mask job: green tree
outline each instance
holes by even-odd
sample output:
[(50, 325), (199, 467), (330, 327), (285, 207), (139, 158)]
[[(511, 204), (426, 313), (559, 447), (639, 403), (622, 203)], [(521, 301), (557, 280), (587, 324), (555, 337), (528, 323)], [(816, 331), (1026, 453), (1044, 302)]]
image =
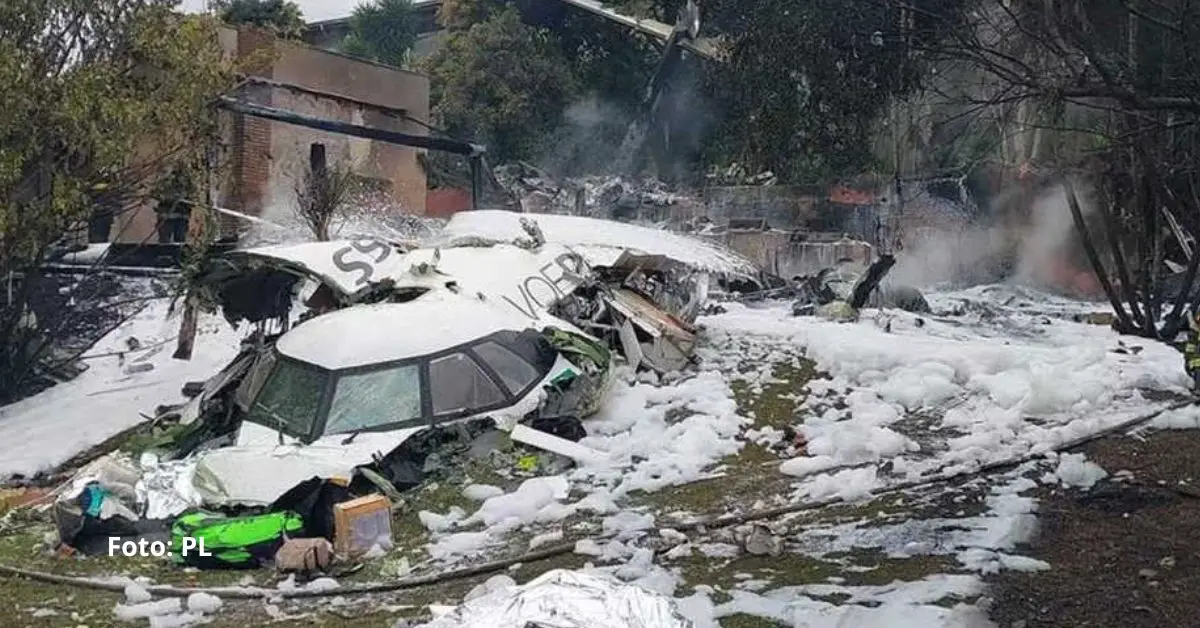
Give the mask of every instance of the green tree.
[(516, 9), (525, 25), (554, 34), (550, 40), (568, 60), (584, 91), (603, 99), (606, 103), (628, 109), (640, 104), (646, 85), (658, 61), (657, 43), (631, 29), (562, 2), (545, 2), (538, 0), (444, 0), (438, 15), (439, 24), (452, 31), (462, 30), (495, 16), (509, 8)]
[[(707, 162), (738, 162), (751, 169), (772, 169), (785, 181), (821, 181), (874, 168), (872, 131), (893, 97), (917, 90), (926, 76), (927, 62), (917, 52), (961, 22), (965, 0), (806, 0), (709, 0), (702, 3), (701, 36), (721, 38), (729, 54), (727, 63), (691, 60), (679, 69), (660, 113), (675, 138), (669, 143), (677, 152), (691, 133), (701, 133)], [(593, 97), (615, 113), (607, 116), (596, 140), (622, 135), (619, 129), (638, 119), (646, 87), (660, 59), (659, 44), (625, 27), (563, 3), (548, 3), (537, 0), (443, 0), (438, 21), (455, 33), (492, 19), (504, 10), (517, 10), (527, 26), (547, 33), (546, 38), (568, 61), (581, 95)], [(629, 14), (673, 24), (683, 0), (620, 0), (612, 3)], [(552, 144), (562, 145), (572, 130), (559, 128)]]
[(958, 0), (919, 0), (909, 3), (864, 1), (820, 0), (798, 3), (787, 0), (719, 0), (704, 5), (706, 30), (728, 35), (730, 62), (711, 66), (705, 92), (721, 111), (722, 129), (709, 140), (724, 159), (737, 160), (752, 168), (771, 169), (787, 181), (821, 181), (873, 168), (871, 126), (886, 110), (891, 98), (918, 89), (925, 75), (925, 59), (913, 52), (961, 22), (965, 2)]
[(658, 62), (657, 43), (627, 28), (562, 2), (545, 2), (538, 0), (444, 0), (438, 15), (439, 23), (453, 33), (465, 31), (475, 25), (492, 19), (507, 10), (516, 10), (523, 24), (542, 34), (548, 45), (545, 50), (565, 59), (579, 89), (577, 98), (570, 103), (551, 134), (540, 133), (529, 156), (559, 175), (601, 171), (616, 166), (629, 127), (640, 115), (647, 84)]
[(452, 32), (425, 65), (431, 81), (431, 98), (435, 115), (452, 135), (473, 137), (487, 145), (491, 153), (501, 160), (524, 159), (534, 156), (542, 138), (548, 135), (561, 123), (564, 110), (579, 94), (577, 80), (553, 33), (523, 24), (516, 9), (506, 9), (464, 30)]
[(172, 11), (175, 0), (97, 0), (83, 4), (70, 0), (8, 0), (0, 5), (0, 117), (0, 276), (11, 289), (0, 291), (0, 404), (25, 391), (43, 358), (54, 349), (52, 340), (72, 333), (71, 329), (49, 329), (43, 324), (31, 324), (29, 300), (40, 288), (39, 266), (52, 246), (72, 227), (86, 221), (99, 206), (123, 208), (145, 198), (157, 177), (178, 165), (202, 165), (215, 120), (213, 97), (232, 86), (232, 73), (223, 60), (215, 20), (204, 16), (182, 17)]
[(305, 24), (299, 6), (289, 0), (218, 0), (214, 7), (223, 22), (233, 25), (248, 25), (270, 30), (280, 37), (289, 38), (299, 38), (304, 30)]
[(411, 0), (374, 0), (373, 2), (357, 5), (350, 19), (351, 32), (341, 44), (344, 52), (397, 67), (404, 67), (407, 63), (409, 53), (416, 41), (418, 27)]

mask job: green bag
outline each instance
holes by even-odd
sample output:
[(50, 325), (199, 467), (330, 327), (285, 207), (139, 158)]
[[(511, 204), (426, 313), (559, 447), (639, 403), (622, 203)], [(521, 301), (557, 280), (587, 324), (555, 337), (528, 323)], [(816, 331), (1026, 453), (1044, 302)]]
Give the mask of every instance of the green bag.
[(287, 537), (301, 533), (304, 527), (303, 519), (295, 513), (286, 511), (243, 517), (230, 517), (203, 511), (197, 511), (180, 516), (172, 525), (171, 558), (177, 564), (205, 568), (255, 568), (274, 560), (275, 553)]

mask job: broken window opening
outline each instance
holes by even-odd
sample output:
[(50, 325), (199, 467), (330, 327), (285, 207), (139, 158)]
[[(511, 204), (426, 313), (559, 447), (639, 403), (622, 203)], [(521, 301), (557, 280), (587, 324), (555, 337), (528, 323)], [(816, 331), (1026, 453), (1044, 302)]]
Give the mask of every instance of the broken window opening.
[(247, 414), (246, 420), (304, 439), (310, 435), (314, 426), (328, 379), (331, 374), (288, 360), (279, 360), (270, 376)]
[(493, 341), (488, 341), (473, 347), (473, 351), (499, 376), (509, 393), (515, 396), (522, 392), (542, 376), (537, 369), (515, 353), (507, 348)]
[(327, 168), (327, 161), (326, 148), (323, 143), (312, 143), (310, 146), (310, 170), (315, 174), (322, 174), (326, 172)]
[(503, 403), (506, 397), (496, 383), (492, 381), (477, 363), (464, 353), (456, 353), (431, 361), (429, 365), (429, 376), (432, 395), (432, 408), (434, 416), (480, 410)]
[(416, 364), (357, 374), (339, 376), (324, 431), (326, 435), (370, 429), (419, 418), (422, 414), (419, 370)]

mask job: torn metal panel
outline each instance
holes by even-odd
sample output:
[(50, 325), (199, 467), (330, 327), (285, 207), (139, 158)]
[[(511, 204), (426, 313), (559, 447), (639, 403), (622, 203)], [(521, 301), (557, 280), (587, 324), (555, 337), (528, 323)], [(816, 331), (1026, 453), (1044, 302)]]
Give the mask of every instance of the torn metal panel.
[[(896, 307), (910, 312), (928, 313), (931, 309), (920, 291), (910, 286), (894, 285), (885, 282), (886, 275), (895, 263), (895, 258), (889, 255), (883, 255), (862, 272), (855, 269), (852, 263), (844, 263), (821, 271), (814, 276), (797, 277), (788, 292), (794, 298), (793, 315), (808, 315), (813, 314), (839, 321), (852, 320), (857, 316), (857, 311), (864, 307)], [(787, 296), (786, 293), (773, 296)]]
[(876, 290), (883, 279), (895, 264), (894, 255), (881, 255), (879, 259), (872, 263), (855, 284), (851, 292), (849, 304), (853, 309), (860, 309), (866, 305), (869, 295)]
[(186, 425), (190, 424), (200, 416), (213, 411), (213, 406), (223, 398), (225, 392), (234, 386), (239, 386), (254, 363), (264, 351), (258, 347), (250, 346), (244, 346), (243, 350), (222, 370), (205, 382), (199, 394), (188, 402), (181, 411), (179, 423)]
[(679, 320), (656, 306), (648, 300), (630, 290), (624, 289), (620, 289), (612, 291), (610, 304), (632, 319), (649, 332), (656, 335), (664, 335), (678, 339), (689, 339), (694, 341), (695, 335), (695, 328)]
[(643, 334), (639, 340), (641, 356), (639, 362), (659, 372), (664, 372), (682, 369), (687, 365), (694, 350), (696, 342), (695, 331), (632, 291), (622, 289), (613, 291), (607, 302), (629, 322), (633, 323)]
[(556, 436), (518, 424), (512, 430), (509, 435), (512, 440), (570, 458), (581, 464), (600, 464), (604, 459), (603, 453)]
[(707, 273), (695, 269), (679, 261), (664, 255), (644, 255), (625, 251), (613, 264), (609, 272), (620, 278), (619, 284), (645, 296), (659, 308), (669, 313), (683, 323), (689, 324), (694, 321), (707, 301), (710, 278)]
[(342, 451), (333, 452), (312, 447), (229, 447), (210, 451), (200, 459), (195, 470), (194, 487), (207, 506), (268, 506), (289, 489), (312, 477), (349, 479), (355, 466), (371, 460), (355, 460)]
[(622, 352), (626, 359), (627, 363), (635, 367), (639, 366), (643, 363), (644, 355), (633, 326), (629, 319), (623, 320), (618, 329), (619, 338), (622, 346)]
[(404, 267), (403, 257), (406, 251), (393, 244), (380, 240), (363, 239), (351, 241), (312, 242), (297, 244), (264, 247), (245, 251), (233, 251), (226, 256), (231, 259), (243, 257), (274, 264), (282, 268), (298, 271), (304, 275), (313, 278), (335, 290), (343, 298), (351, 297), (380, 279), (401, 272)]
[(351, 479), (356, 467), (366, 465), (398, 448), (411, 437), (425, 430), (425, 426), (391, 431), (359, 434), (350, 442), (345, 434), (326, 436), (308, 445), (261, 425), (244, 421), (239, 431), (236, 445), (210, 450), (198, 456), (193, 485), (206, 506), (263, 506), (271, 503), (289, 489), (313, 477)]
[[(584, 283), (592, 272), (584, 258), (563, 245), (545, 245), (532, 250), (505, 243), (497, 243), (489, 246), (475, 247), (426, 248), (410, 252), (407, 257), (410, 269), (418, 268), (425, 264), (456, 284), (464, 294), (473, 295), (481, 292), (497, 303), (533, 321), (545, 319), (549, 308), (564, 299)], [(406, 275), (394, 278), (397, 286), (407, 286), (415, 275), (411, 269)], [(434, 263), (435, 250), (440, 258)]]
[(255, 249), (232, 251), (211, 262), (199, 282), (207, 293), (207, 300), (219, 306), (232, 324), (244, 319), (253, 323), (271, 319), (287, 320), (301, 286), (307, 281), (328, 291), (329, 307), (341, 307), (366, 300), (380, 292), (389, 293), (385, 279), (404, 271), (403, 258), (407, 249), (401, 245), (380, 240), (318, 242), (264, 247)]

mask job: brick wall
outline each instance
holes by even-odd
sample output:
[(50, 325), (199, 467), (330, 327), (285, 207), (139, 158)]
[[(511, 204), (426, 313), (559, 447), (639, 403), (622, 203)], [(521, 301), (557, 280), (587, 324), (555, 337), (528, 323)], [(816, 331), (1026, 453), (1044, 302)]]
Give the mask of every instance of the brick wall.
[[(292, 125), (273, 124), (270, 143), (269, 181), (261, 209), (263, 217), (294, 211), (295, 188), (307, 169), (310, 146), (314, 143), (325, 144), (328, 163), (347, 167), (360, 176), (386, 182), (394, 210), (422, 216), (426, 210), (426, 176), (417, 159), (419, 149), (324, 132)], [(425, 76), (297, 44), (279, 42), (272, 70), (274, 80), (403, 111), (417, 120), (428, 120), (428, 80)], [(274, 106), (304, 114), (415, 135), (427, 135), (427, 129), (418, 123), (368, 107), (275, 88), (272, 98)]]
[[(253, 215), (262, 215), (270, 184), (270, 165), (272, 157), (272, 130), (275, 124), (270, 121), (239, 114), (233, 114), (233, 124), (229, 155), (231, 159), (232, 197), (228, 199), (228, 204), (238, 211)], [(264, 78), (273, 79), (273, 41), (266, 33), (250, 30), (240, 30), (238, 34), (238, 57), (251, 63), (249, 71)], [(243, 97), (253, 103), (268, 106), (275, 106), (271, 89), (264, 86), (247, 86), (242, 93)], [(232, 217), (222, 216), (222, 233), (227, 234), (230, 227), (237, 228)]]
[[(311, 143), (325, 144), (329, 163), (349, 166), (356, 175), (385, 182), (393, 203), (392, 210), (420, 215), (426, 212), (426, 173), (417, 161), (418, 149), (350, 137), (226, 112), (222, 114), (223, 154), (226, 176), (214, 191), (215, 204), (266, 219), (285, 217), (293, 211), (296, 179), (306, 171)], [(346, 98), (338, 99), (320, 98), (262, 85), (244, 85), (239, 96), (253, 103), (291, 110), (299, 113), (418, 135), (428, 134), (424, 126), (354, 102), (363, 102), (403, 111), (417, 120), (429, 119), (429, 86), (427, 77), (295, 43), (279, 41), (263, 31), (222, 29), (219, 41), (229, 57), (238, 59), (240, 72)], [(155, 217), (151, 206), (132, 209), (114, 225), (110, 238), (122, 242), (154, 241)], [(223, 235), (232, 235), (246, 228), (245, 220), (223, 215), (219, 218)]]

